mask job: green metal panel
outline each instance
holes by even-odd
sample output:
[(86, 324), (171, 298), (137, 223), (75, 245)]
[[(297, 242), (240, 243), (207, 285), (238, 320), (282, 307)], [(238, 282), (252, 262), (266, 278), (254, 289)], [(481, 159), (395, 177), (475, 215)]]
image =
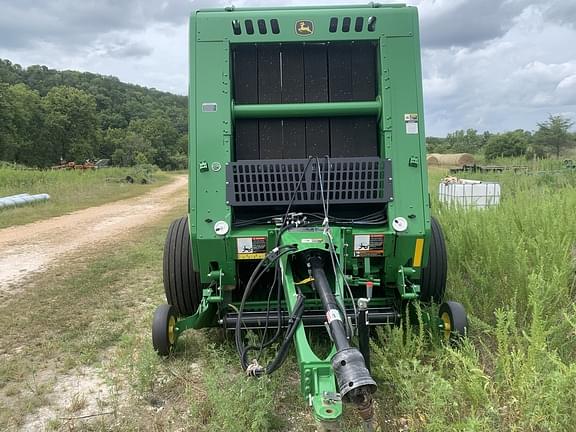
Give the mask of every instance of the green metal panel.
[[(189, 50), (189, 83), (188, 87), (189, 121), (189, 141), (188, 145), (189, 165), (191, 167), (196, 166), (197, 162), (196, 152), (197, 146), (195, 101), (196, 101), (196, 44), (190, 43), (188, 48)], [(196, 221), (197, 198), (196, 187), (197, 182), (196, 175), (197, 171), (194, 169), (189, 169), (188, 188), (188, 208), (189, 218), (188, 223), (191, 239), (193, 263), (193, 267), (197, 271), (199, 267), (198, 255), (195, 240), (197, 236)], [(189, 35), (190, 41), (192, 41), (196, 30), (196, 20), (192, 17), (189, 24)]]
[[(196, 37), (198, 42), (228, 40), (232, 43), (277, 42), (310, 42), (344, 40), (376, 40), (381, 36), (401, 36), (413, 34), (413, 17), (415, 9), (408, 7), (400, 7), (395, 5), (373, 8), (369, 7), (295, 8), (253, 9), (239, 9), (229, 10), (225, 12), (216, 10), (201, 10), (197, 12), (198, 24), (196, 31)], [(314, 27), (312, 33), (300, 36), (295, 30), (295, 25), (298, 20), (310, 21)], [(277, 19), (280, 31), (277, 35), (271, 32), (270, 19)], [(267, 26), (267, 34), (260, 34), (257, 24), (257, 20), (264, 20)], [(254, 34), (247, 34), (244, 24), (246, 20), (252, 20), (254, 27)], [(370, 16), (376, 17), (374, 32), (367, 30), (367, 22)], [(363, 31), (355, 31), (355, 20), (359, 17), (364, 19)], [(334, 32), (329, 31), (331, 18), (338, 18), (338, 29)], [(233, 20), (238, 20), (242, 32), (238, 35), (234, 34), (232, 24)], [(349, 31), (342, 31), (342, 24), (345, 18), (351, 18), (351, 25)]]
[[(265, 117), (298, 117), (379, 114), (380, 155), (392, 160), (394, 184), (394, 201), (388, 204), (389, 221), (400, 215), (410, 221), (407, 232), (395, 234), (387, 227), (382, 228), (388, 243), (393, 244), (394, 256), (387, 255), (386, 264), (387, 281), (394, 284), (396, 268), (408, 264), (413, 255), (416, 237), (429, 237), (430, 219), (426, 180), (422, 96), (417, 17), (416, 8), (395, 6), (379, 8), (355, 7), (258, 10), (200, 11), (191, 17), (190, 89), (190, 223), (194, 252), (194, 267), (200, 271), (203, 282), (208, 282), (207, 274), (211, 269), (210, 262), (215, 263), (223, 269), (225, 283), (235, 285), (235, 271), (234, 267), (236, 230), (232, 229), (227, 236), (221, 237), (214, 232), (214, 224), (221, 220), (231, 225), (231, 210), (225, 201), (225, 164), (232, 160), (232, 149), (234, 118)], [(234, 105), (231, 93), (230, 48), (229, 43), (357, 40), (358, 39), (379, 40), (377, 57), (379, 81), (377, 101), (354, 102), (253, 105)], [(278, 19), (281, 31), (278, 35), (270, 34), (238, 35), (232, 33), (231, 19)], [(337, 16), (340, 24), (344, 16), (377, 17), (375, 32), (328, 32), (330, 19)], [(295, 21), (306, 19), (314, 22), (314, 34), (300, 37), (294, 30)], [(405, 114), (417, 114), (418, 134), (406, 133)], [(268, 228), (254, 228), (253, 236), (268, 236)], [(354, 228), (349, 235), (368, 232), (364, 229)]]
[(216, 262), (224, 271), (225, 283), (234, 283), (233, 256), (228, 260), (224, 240), (214, 232), (214, 224), (219, 221), (231, 222), (231, 211), (225, 200), (225, 164), (230, 161), (231, 146), (230, 61), (229, 46), (227, 42), (207, 42), (200, 44), (194, 44), (195, 68), (195, 89), (194, 98), (190, 97), (190, 112), (193, 113), (190, 135), (196, 135), (195, 158), (190, 160), (191, 183), (192, 193), (195, 199), (195, 205), (190, 212), (191, 218), (195, 215), (194, 231), (195, 257), (203, 283), (209, 282), (207, 276), (211, 268), (210, 263)]
[[(428, 190), (428, 175), (426, 159), (427, 155), (426, 143), (425, 124), (423, 119), (419, 122), (420, 162), (420, 171), (422, 199), (424, 215), (424, 226), (427, 240), (430, 236), (431, 230), (431, 225), (430, 196)], [(416, 43), (416, 47), (413, 51), (414, 63), (415, 85), (417, 89), (418, 105), (418, 113), (424, 114), (423, 92), (422, 85), (421, 57), (419, 28), (418, 21), (418, 13), (416, 9), (416, 13), (413, 16), (414, 39)], [(429, 251), (429, 247), (424, 247), (424, 255), (422, 266), (423, 268), (428, 264)]]
[[(393, 161), (393, 176), (398, 179), (406, 179), (407, 181), (394, 181), (394, 194), (397, 199), (389, 208), (389, 217), (392, 219), (397, 216), (405, 217), (409, 222), (408, 230), (400, 234), (397, 245), (402, 248), (405, 242), (410, 256), (413, 249), (407, 246), (413, 244), (412, 239), (403, 240), (403, 237), (424, 236), (426, 231), (426, 224), (427, 218), (423, 195), (424, 187), (422, 171), (422, 167), (425, 163), (425, 157), (422, 153), (425, 137), (420, 129), (422, 113), (420, 107), (421, 94), (416, 76), (416, 65), (414, 53), (415, 42), (413, 37), (403, 37), (399, 38), (387, 38), (387, 51), (392, 61), (389, 67), (391, 84), (390, 101), (392, 108), (392, 138), (390, 156)], [(413, 113), (418, 114), (418, 134), (407, 134), (408, 124), (405, 120), (404, 116)], [(417, 157), (417, 166), (410, 166), (410, 159)]]
[[(393, 7), (354, 7), (258, 10), (200, 11), (191, 17), (190, 88), (190, 223), (194, 254), (194, 267), (200, 271), (203, 282), (208, 282), (207, 275), (212, 261), (224, 269), (224, 279), (227, 284), (235, 285), (235, 244), (229, 241), (235, 234), (234, 229), (223, 238), (214, 232), (214, 225), (218, 220), (231, 224), (231, 208), (225, 204), (225, 164), (231, 161), (234, 118), (263, 117), (296, 117), (349, 115), (353, 109), (356, 115), (380, 113), (380, 151), (383, 156), (392, 160), (395, 198), (388, 206), (389, 220), (401, 215), (409, 220), (409, 230), (397, 235), (389, 231), (387, 238), (395, 239), (395, 254), (386, 260), (387, 279), (392, 283), (395, 279), (394, 273), (399, 266), (408, 264), (413, 254), (416, 237), (428, 236), (430, 228), (425, 165), (425, 153), (421, 79), (416, 8), (395, 6)], [(379, 40), (378, 61), (379, 84), (377, 101), (322, 103), (253, 105), (234, 105), (231, 92), (230, 48), (229, 43), (357, 40), (358, 39)], [(260, 19), (278, 19), (281, 32), (276, 34), (259, 35), (257, 27), (254, 35), (233, 35), (231, 20)], [(340, 24), (345, 16), (353, 18), (375, 16), (377, 20), (374, 32), (337, 31), (332, 33), (328, 30), (331, 17), (337, 17)], [(314, 34), (300, 37), (294, 30), (295, 22), (304, 19), (314, 22)], [(407, 134), (404, 114), (417, 114), (419, 130), (417, 134)], [(257, 230), (256, 235), (268, 235), (268, 229)], [(356, 227), (354, 233), (364, 232)]]

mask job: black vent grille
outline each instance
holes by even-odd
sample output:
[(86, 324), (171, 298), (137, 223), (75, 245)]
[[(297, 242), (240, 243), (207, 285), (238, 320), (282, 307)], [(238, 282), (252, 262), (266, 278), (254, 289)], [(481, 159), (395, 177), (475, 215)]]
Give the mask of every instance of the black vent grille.
[(385, 203), (392, 199), (392, 185), (391, 162), (377, 157), (360, 157), (358, 158), (346, 158), (330, 159), (330, 167), (325, 159), (319, 159), (320, 173), (315, 159), (308, 163), (308, 159), (256, 160), (248, 160), (232, 162), (227, 166), (227, 202), (232, 206), (264, 206), (289, 204), (302, 176), (305, 171), (301, 187), (296, 193), (293, 204), (298, 205), (316, 205), (322, 203), (322, 190), (319, 177), (322, 177), (324, 193), (332, 204), (376, 203)]
[[(266, 20), (261, 19), (256, 20), (256, 25), (258, 29), (259, 34), (264, 35), (268, 33), (268, 26)], [(244, 20), (244, 25), (245, 33), (251, 35), (255, 34), (255, 27), (254, 20), (250, 19)], [(242, 28), (241, 23), (238, 19), (234, 19), (231, 23), (232, 24), (233, 34), (238, 36), (242, 34)], [(279, 34), (280, 32), (279, 24), (278, 19), (274, 18), (269, 20), (270, 29), (273, 34)]]
[[(329, 24), (329, 33), (335, 33), (339, 31), (346, 33), (350, 32), (352, 27), (355, 32), (363, 32), (365, 29), (369, 32), (374, 32), (376, 29), (376, 16), (370, 16), (366, 19), (363, 17), (343, 17), (341, 21), (338, 17), (331, 17)], [(339, 26), (340, 22), (342, 24)]]

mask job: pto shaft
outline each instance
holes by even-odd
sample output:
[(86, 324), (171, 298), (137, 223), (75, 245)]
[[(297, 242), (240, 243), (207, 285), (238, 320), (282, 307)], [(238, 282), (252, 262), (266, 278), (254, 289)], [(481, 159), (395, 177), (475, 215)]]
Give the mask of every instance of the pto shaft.
[(339, 306), (328, 282), (322, 263), (322, 258), (314, 256), (310, 259), (311, 271), (314, 281), (314, 285), (322, 303), (333, 340), (336, 346), (337, 351), (341, 351), (350, 348), (350, 345), (346, 334), (346, 330), (340, 312)]
[(359, 406), (372, 406), (371, 394), (375, 392), (377, 387), (366, 366), (362, 355), (356, 348), (351, 347), (347, 338), (343, 318), (340, 314), (340, 310), (325, 273), (323, 266), (323, 261), (321, 255), (310, 255), (308, 262), (312, 276), (314, 280), (313, 284), (321, 300), (326, 316), (332, 338), (336, 346), (337, 351), (332, 360), (332, 364), (338, 384), (340, 394), (344, 402), (353, 403)]

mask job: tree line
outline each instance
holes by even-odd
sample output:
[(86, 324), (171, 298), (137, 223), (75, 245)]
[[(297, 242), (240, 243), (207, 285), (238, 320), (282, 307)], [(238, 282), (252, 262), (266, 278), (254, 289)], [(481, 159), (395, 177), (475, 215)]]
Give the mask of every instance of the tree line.
[(48, 167), (56, 164), (61, 160), (82, 162), (88, 159), (110, 159), (113, 164), (127, 166), (143, 163), (155, 164), (164, 169), (179, 169), (187, 166), (187, 97), (124, 83), (113, 77), (73, 71), (60, 71), (37, 65), (24, 68), (7, 60), (0, 59), (0, 160), (38, 167)]
[(538, 129), (533, 132), (520, 129), (501, 133), (491, 133), (487, 131), (480, 133), (475, 129), (459, 130), (447, 134), (445, 138), (435, 137), (426, 137), (427, 149), (429, 153), (468, 153), (483, 154), (488, 160), (500, 157), (523, 156), (529, 159), (553, 157), (560, 158), (570, 150), (576, 148), (576, 133), (571, 133), (570, 128), (575, 124), (570, 119), (560, 115), (549, 115), (548, 119), (537, 124)]
[[(60, 160), (82, 162), (88, 159), (110, 159), (114, 165), (126, 166), (151, 163), (165, 169), (179, 169), (187, 166), (187, 97), (121, 82), (117, 78), (90, 73), (73, 71), (60, 71), (37, 65), (24, 68), (7, 60), (0, 59), (0, 160), (38, 167), (47, 167), (57, 164)], [(543, 157), (561, 157), (567, 150), (576, 147), (576, 134), (569, 132), (573, 122), (564, 116), (552, 115), (540, 124), (535, 132), (520, 130), (501, 133), (479, 132), (474, 129), (460, 130), (450, 133), (445, 137), (427, 137), (428, 152), (447, 153), (467, 152), (485, 155), (487, 159), (510, 156)]]

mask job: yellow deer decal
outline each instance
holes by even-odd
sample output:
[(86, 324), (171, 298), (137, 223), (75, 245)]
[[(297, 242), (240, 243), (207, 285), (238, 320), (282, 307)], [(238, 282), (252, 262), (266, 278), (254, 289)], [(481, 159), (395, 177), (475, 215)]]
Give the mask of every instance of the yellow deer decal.
[(313, 33), (313, 27), (311, 22), (309, 21), (299, 21), (297, 24), (296, 30), (298, 34), (303, 35), (308, 35)]

